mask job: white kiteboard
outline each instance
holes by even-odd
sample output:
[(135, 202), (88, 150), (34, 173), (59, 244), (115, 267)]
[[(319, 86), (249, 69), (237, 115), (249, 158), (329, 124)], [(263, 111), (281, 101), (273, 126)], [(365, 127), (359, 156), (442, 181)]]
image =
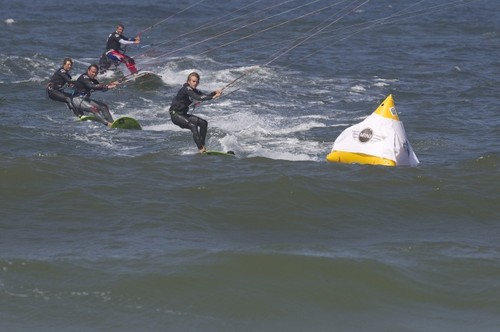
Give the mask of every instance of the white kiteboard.
[(151, 71), (142, 71), (142, 70), (138, 72), (138, 73), (130, 75), (127, 79), (122, 82), (123, 83), (129, 82), (133, 82), (137, 84), (162, 84), (163, 82), (162, 78), (157, 74)]

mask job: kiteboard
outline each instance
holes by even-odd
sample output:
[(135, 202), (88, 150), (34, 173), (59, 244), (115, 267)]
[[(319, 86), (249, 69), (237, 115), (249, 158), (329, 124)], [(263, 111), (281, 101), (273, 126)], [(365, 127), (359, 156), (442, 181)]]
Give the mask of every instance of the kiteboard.
[(111, 128), (122, 129), (124, 129), (141, 130), (142, 128), (139, 122), (133, 118), (131, 117), (120, 117), (113, 122)]
[(142, 78), (153, 78), (161, 81), (161, 77), (157, 74), (151, 71), (141, 71), (135, 75), (135, 78), (136, 80)]
[(97, 121), (97, 118), (93, 115), (84, 115), (78, 118), (80, 119), (78, 120), (83, 121)]
[[(126, 117), (121, 117), (115, 120), (112, 124), (111, 128), (120, 129), (124, 129), (141, 130), (142, 128), (139, 122), (133, 118), (125, 116)], [(81, 121), (98, 121), (96, 117), (93, 115), (85, 115), (81, 117), (78, 119)]]
[(142, 71), (142, 70), (135, 74), (132, 74), (125, 80), (121, 83), (132, 82), (133, 82), (137, 84), (152, 84), (156, 85), (161, 84), (163, 83), (162, 78), (157, 74), (151, 71)]
[(203, 154), (210, 155), (218, 155), (231, 156), (235, 156), (235, 153), (233, 151), (229, 151), (225, 152), (212, 150), (208, 150)]

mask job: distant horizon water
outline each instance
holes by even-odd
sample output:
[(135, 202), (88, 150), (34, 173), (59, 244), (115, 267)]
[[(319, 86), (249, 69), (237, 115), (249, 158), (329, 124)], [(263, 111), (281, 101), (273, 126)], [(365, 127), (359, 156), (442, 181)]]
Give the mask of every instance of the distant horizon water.
[[(500, 7), (492, 0), (464, 1), (278, 1), (122, 1), (116, 6), (93, 0), (71, 3), (58, 0), (0, 2), (0, 119), (0, 331), (333, 331), (497, 331), (500, 324), (499, 167), (500, 158), (498, 108)], [(119, 23), (124, 23), (126, 37), (141, 33), (141, 46), (127, 46), (127, 54), (135, 58), (138, 68), (158, 73), (163, 82), (130, 83), (106, 92), (94, 92), (92, 96), (107, 103), (114, 117), (131, 116), (139, 120), (144, 130), (111, 130), (96, 122), (78, 121), (66, 107), (45, 97), (45, 84), (66, 56), (75, 60), (71, 74), (75, 80), (92, 63), (97, 63), (107, 37)], [(419, 167), (388, 167), (329, 163), (325, 159), (339, 133), (369, 116), (389, 94), (393, 95), (396, 109), (420, 163)], [(192, 70), (201, 73), (200, 90), (209, 92), (235, 81), (225, 97), (198, 105), (192, 112), (209, 121), (207, 148), (237, 153), (235, 158), (199, 155), (189, 131), (173, 125), (167, 112), (171, 100)], [(108, 82), (128, 73), (124, 67), (121, 73), (98, 75), (99, 81)]]

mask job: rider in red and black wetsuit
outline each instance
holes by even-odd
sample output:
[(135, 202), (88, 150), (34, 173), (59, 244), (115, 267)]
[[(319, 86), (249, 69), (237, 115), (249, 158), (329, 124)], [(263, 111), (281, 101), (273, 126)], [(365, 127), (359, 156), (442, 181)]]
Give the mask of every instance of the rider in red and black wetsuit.
[(140, 37), (128, 38), (122, 35), (124, 28), (123, 24), (118, 24), (116, 31), (108, 36), (105, 55), (108, 60), (119, 63), (124, 62), (132, 75), (138, 72), (137, 68), (136, 68), (134, 59), (124, 54), (124, 51), (121, 47), (123, 46), (140, 43)]

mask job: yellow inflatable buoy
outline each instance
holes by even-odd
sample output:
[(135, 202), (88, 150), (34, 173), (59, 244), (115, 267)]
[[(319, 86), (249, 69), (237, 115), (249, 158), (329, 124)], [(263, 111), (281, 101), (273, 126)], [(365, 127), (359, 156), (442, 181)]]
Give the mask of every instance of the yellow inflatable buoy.
[(331, 162), (343, 163), (354, 164), (368, 164), (375, 165), (392, 166), (396, 166), (396, 162), (388, 159), (360, 153), (354, 153), (342, 151), (333, 151), (326, 156), (327, 160)]
[(392, 95), (389, 95), (379, 106), (373, 113), (360, 123), (347, 128), (339, 136), (335, 141), (332, 150), (326, 157), (327, 161), (341, 163), (351, 163), (391, 166), (403, 165), (408, 166), (417, 166), (419, 162), (409, 142), (406, 137), (404, 127), (397, 113)]

